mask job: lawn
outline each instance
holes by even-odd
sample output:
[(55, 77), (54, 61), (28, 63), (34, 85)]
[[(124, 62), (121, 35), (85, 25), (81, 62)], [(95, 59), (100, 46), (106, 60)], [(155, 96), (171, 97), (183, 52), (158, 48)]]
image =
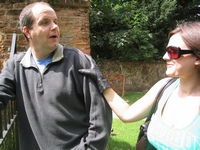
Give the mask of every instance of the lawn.
[[(124, 123), (120, 120), (116, 118), (114, 118), (112, 127), (113, 131), (111, 132), (111, 136), (107, 146), (106, 150), (134, 150), (135, 148), (135, 143), (136, 143), (140, 125), (145, 121), (140, 121), (132, 123)], [(143, 93), (128, 93), (122, 98), (125, 100), (130, 104), (131, 104), (145, 94)]]

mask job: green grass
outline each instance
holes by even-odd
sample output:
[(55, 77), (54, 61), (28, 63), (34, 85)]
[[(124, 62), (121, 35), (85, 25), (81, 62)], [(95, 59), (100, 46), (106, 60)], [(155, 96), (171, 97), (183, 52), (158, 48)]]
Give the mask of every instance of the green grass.
[[(106, 150), (134, 150), (135, 148), (135, 144), (137, 140), (140, 125), (145, 121), (140, 121), (132, 123), (124, 123), (120, 120), (116, 118), (114, 118), (112, 127), (113, 131), (111, 134), (111, 136), (107, 146)], [(134, 103), (135, 101), (144, 95), (144, 93), (128, 93), (122, 98), (125, 100), (130, 104)]]

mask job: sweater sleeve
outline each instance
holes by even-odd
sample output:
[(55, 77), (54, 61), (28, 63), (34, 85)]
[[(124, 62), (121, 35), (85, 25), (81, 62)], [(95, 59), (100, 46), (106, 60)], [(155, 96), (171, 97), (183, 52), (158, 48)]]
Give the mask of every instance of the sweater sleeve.
[(15, 99), (15, 88), (14, 71), (14, 58), (7, 60), (5, 67), (2, 70), (1, 74), (0, 75), (0, 108), (1, 110), (5, 108), (7, 104), (8, 100), (12, 100)]
[[(82, 76), (82, 88), (85, 105), (87, 111), (88, 117), (89, 126), (88, 128), (88, 132), (87, 136), (82, 138), (80, 143), (77, 149), (80, 150), (78, 149), (84, 150), (82, 149), (91, 150), (103, 150), (105, 149), (107, 144), (110, 137), (111, 130), (112, 124), (112, 111), (104, 97), (99, 91), (97, 83), (96, 83), (91, 79), (87, 76), (85, 76), (80, 74), (78, 74)], [(89, 62), (86, 58), (82, 58), (83, 60), (82, 64), (84, 64), (86, 68), (90, 68)]]
[[(82, 139), (80, 145), (82, 149), (93, 150), (103, 150), (105, 149), (110, 136), (111, 129), (112, 123), (112, 112), (106, 101), (103, 96), (100, 92), (96, 84), (90, 79), (86, 77), (85, 77), (83, 86), (84, 96), (88, 114), (89, 116), (89, 123), (90, 125), (88, 129), (88, 135)], [(84, 149), (83, 147), (84, 144)]]

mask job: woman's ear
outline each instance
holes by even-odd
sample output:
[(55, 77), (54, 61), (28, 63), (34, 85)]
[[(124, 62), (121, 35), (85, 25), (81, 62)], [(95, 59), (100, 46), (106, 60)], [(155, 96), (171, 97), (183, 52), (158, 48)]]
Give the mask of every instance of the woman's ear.
[(198, 66), (200, 65), (200, 59), (198, 59), (195, 61), (195, 65)]

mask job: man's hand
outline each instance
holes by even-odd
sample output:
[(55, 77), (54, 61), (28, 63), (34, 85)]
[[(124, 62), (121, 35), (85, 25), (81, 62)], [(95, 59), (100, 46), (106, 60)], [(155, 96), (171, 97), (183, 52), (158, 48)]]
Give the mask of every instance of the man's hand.
[(103, 75), (99, 68), (97, 66), (95, 62), (90, 56), (86, 55), (85, 55), (86, 57), (89, 61), (91, 65), (91, 68), (89, 69), (80, 69), (79, 72), (80, 73), (89, 77), (94, 81), (96, 82), (98, 86), (101, 93), (106, 89), (111, 87), (107, 80)]

